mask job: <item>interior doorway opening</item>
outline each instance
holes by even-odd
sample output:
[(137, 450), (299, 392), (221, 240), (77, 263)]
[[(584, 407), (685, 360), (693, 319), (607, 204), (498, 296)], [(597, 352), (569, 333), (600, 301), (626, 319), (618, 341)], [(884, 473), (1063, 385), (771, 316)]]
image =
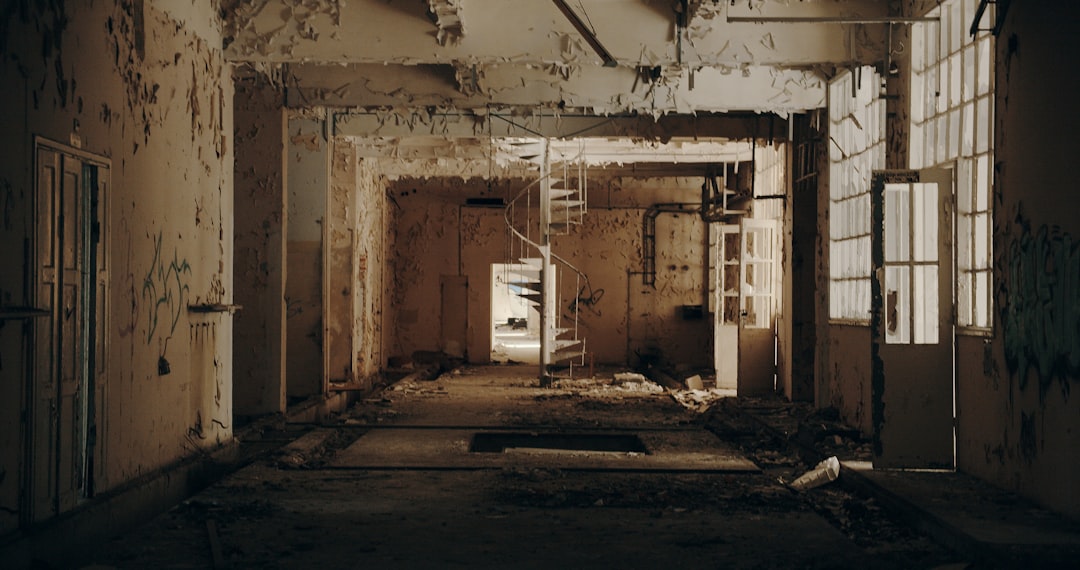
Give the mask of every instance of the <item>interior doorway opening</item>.
[(527, 292), (515, 283), (515, 272), (526, 268), (521, 264), (494, 263), (491, 269), (491, 306), (490, 315), (491, 361), (501, 363), (539, 364), (540, 348), (540, 316), (535, 305), (522, 295)]

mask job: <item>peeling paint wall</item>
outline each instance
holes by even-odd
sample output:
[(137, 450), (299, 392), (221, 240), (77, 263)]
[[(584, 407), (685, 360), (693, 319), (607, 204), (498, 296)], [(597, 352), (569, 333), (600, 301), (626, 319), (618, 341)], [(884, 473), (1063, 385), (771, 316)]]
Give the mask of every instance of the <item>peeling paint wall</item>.
[[(681, 305), (700, 305), (703, 296), (702, 269), (705, 225), (696, 214), (661, 215), (657, 220), (657, 288), (642, 285), (642, 222), (647, 207), (653, 203), (700, 200), (700, 179), (613, 179), (590, 182), (591, 205), (583, 225), (568, 234), (553, 237), (553, 250), (590, 276), (593, 303), (578, 302), (581, 332), (597, 362), (637, 365), (637, 353), (659, 356), (679, 366), (711, 367), (712, 358), (711, 319), (683, 319)], [(503, 208), (463, 207), (465, 197), (502, 197), (523, 187), (528, 182), (500, 180), (490, 188), (482, 181), (404, 179), (391, 183), (390, 195), (401, 209), (396, 209), (393, 304), (397, 314), (392, 354), (408, 356), (415, 350), (440, 350), (440, 275), (465, 275), (469, 281), (467, 345), (470, 362), (487, 362), (490, 354), (490, 264), (508, 262), (507, 239)], [(564, 272), (560, 307), (564, 327), (573, 319), (572, 303), (578, 293), (572, 272)]]
[(329, 144), (325, 136), (325, 122), (320, 114), (290, 111), (286, 144), (287, 208), (288, 239), (287, 256), (288, 276), (286, 280), (285, 299), (287, 310), (287, 355), (286, 359), (287, 393), (289, 397), (300, 398), (321, 394), (323, 390), (323, 236), (322, 223), (324, 219), (329, 181)]
[(236, 315), (233, 345), (235, 362), (234, 381), (235, 411), (238, 416), (249, 416), (283, 411), (285, 406), (285, 280), (285, 198), (284, 147), (286, 120), (282, 94), (263, 76), (249, 72), (244, 75), (238, 74), (234, 102), (235, 156), (234, 178), (236, 211), (245, 213), (235, 218), (235, 248), (234, 269), (236, 288), (235, 301), (244, 308)]
[(1080, 7), (1070, 3), (1047, 10), (1036, 3), (1012, 2), (997, 42), (994, 215), (994, 333), (991, 339), (961, 336), (958, 340), (958, 462), (961, 469), (1027, 495), (1049, 507), (1077, 518), (1080, 510), (1080, 400), (1073, 392), (1080, 378), (1080, 247), (1080, 223), (1074, 213), (1077, 205), (1074, 157), (1080, 148), (1076, 135), (1080, 128), (1073, 95), (1080, 87), (1080, 77), (1060, 71), (1060, 63), (1080, 55), (1076, 38), (1061, 31), (1060, 22), (1080, 19)]
[(385, 316), (384, 308), (388, 303), (385, 284), (389, 258), (389, 236), (390, 232), (386, 181), (379, 176), (372, 161), (357, 160), (357, 247), (355, 268), (356, 296), (354, 302), (357, 312), (354, 318), (354, 340), (355, 368), (358, 379), (370, 383), (386, 364), (386, 357), (383, 345)]
[(331, 191), (328, 209), (330, 266), (325, 278), (329, 281), (327, 302), (328, 340), (327, 345), (331, 382), (356, 382), (368, 386), (385, 365), (386, 357), (384, 347), (384, 307), (386, 303), (386, 274), (389, 261), (389, 215), (385, 182), (372, 163), (358, 159), (356, 146), (346, 139), (337, 138), (331, 148)]
[[(97, 491), (105, 490), (232, 438), (232, 321), (227, 313), (192, 314), (186, 309), (189, 304), (233, 302), (232, 194), (232, 86), (221, 49), (222, 37), (217, 29), (171, 18), (151, 3), (119, 1), (88, 3), (24, 3), (0, 15), (0, 68), (5, 86), (0, 101), (8, 116), (0, 161), (0, 193), (3, 205), (0, 249), (8, 253), (9, 268), (0, 279), (0, 298), (25, 303), (23, 240), (30, 233), (23, 222), (31, 218), (33, 134), (61, 142), (80, 141), (83, 149), (112, 159), (106, 237), (109, 269), (107, 378), (97, 430)], [(19, 371), (22, 346), (4, 344), (4, 391), (24, 387), (27, 377)], [(4, 444), (0, 497), (6, 510), (26, 507), (7, 503), (19, 478), (8, 457), (19, 449)], [(0, 417), (19, 418), (21, 399), (4, 397)], [(216, 9), (209, 4), (191, 8), (190, 15), (212, 22)], [(2, 341), (10, 344), (15, 327), (9, 322), (0, 333)], [(169, 363), (169, 374), (158, 374), (161, 358)], [(0, 524), (10, 528), (11, 519), (5, 515)]]

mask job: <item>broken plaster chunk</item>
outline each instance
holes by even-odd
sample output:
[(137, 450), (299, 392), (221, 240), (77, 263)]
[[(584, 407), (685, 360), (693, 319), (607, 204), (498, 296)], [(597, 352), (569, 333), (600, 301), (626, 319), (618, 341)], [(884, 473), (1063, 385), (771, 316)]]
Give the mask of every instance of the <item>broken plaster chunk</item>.
[(694, 375), (685, 379), (685, 383), (688, 389), (693, 390), (704, 390), (704, 385), (702, 379), (700, 375)]
[(614, 373), (614, 379), (616, 383), (635, 382), (646, 382), (647, 378), (642, 374), (630, 372)]
[(815, 488), (826, 484), (836, 480), (839, 476), (840, 464), (837, 456), (832, 456), (817, 464), (814, 468), (793, 481), (789, 485), (792, 489), (803, 491)]

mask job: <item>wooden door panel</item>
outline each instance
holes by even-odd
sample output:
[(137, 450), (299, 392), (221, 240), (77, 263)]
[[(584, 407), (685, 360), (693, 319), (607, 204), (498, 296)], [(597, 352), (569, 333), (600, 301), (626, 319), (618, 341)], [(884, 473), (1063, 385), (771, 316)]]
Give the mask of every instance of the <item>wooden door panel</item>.
[(872, 281), (872, 391), (875, 467), (898, 468), (952, 468), (954, 463), (953, 402), (952, 258), (951, 217), (952, 172), (944, 170), (875, 172), (872, 196), (872, 254), (875, 277)]

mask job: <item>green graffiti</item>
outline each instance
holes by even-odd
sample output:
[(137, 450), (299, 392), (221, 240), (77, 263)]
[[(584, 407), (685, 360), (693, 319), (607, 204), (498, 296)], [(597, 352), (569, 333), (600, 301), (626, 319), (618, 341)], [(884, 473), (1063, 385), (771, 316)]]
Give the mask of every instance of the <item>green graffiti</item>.
[(1032, 234), (1028, 224), (1019, 219), (1022, 232), (1009, 244), (1000, 307), (1003, 324), (1005, 356), (1010, 371), (1017, 376), (1020, 388), (1025, 390), (1029, 371), (1034, 369), (1040, 380), (1041, 395), (1045, 392), (1054, 378), (1059, 378), (1065, 393), (1069, 391), (1068, 378), (1080, 376), (1080, 249), (1069, 234), (1044, 225)]
[(147, 343), (151, 342), (160, 322), (169, 325), (169, 337), (173, 334), (184, 308), (184, 300), (190, 289), (185, 278), (191, 274), (191, 268), (186, 259), (180, 261), (175, 247), (173, 258), (167, 265), (162, 256), (162, 234), (160, 230), (155, 245), (154, 257), (150, 269), (146, 275), (142, 290), (142, 299), (149, 303)]

